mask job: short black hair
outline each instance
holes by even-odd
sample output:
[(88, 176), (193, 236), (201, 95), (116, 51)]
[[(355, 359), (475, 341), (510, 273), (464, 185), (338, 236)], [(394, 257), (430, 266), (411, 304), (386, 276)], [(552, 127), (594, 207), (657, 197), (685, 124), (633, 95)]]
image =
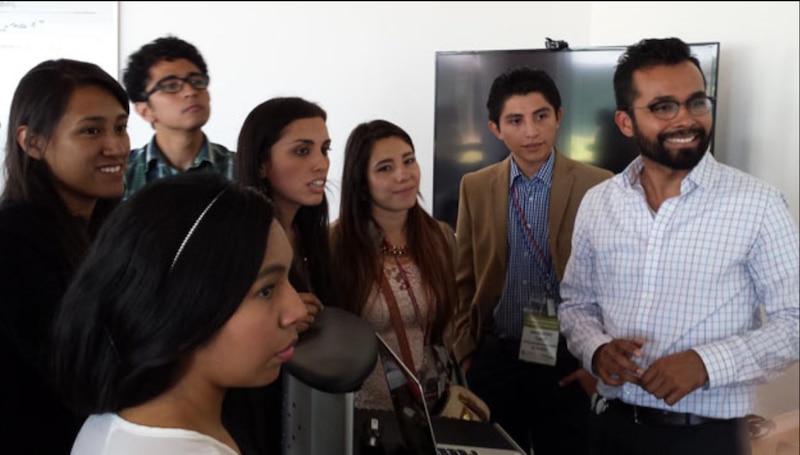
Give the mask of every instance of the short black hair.
[(499, 126), (499, 119), (506, 100), (515, 95), (526, 95), (533, 92), (540, 93), (552, 106), (557, 116), (562, 103), (559, 91), (554, 81), (545, 71), (523, 66), (509, 69), (495, 78), (492, 84), (486, 105), (488, 110), (488, 119)]
[(613, 80), (617, 110), (622, 111), (628, 111), (638, 94), (633, 84), (633, 73), (638, 70), (662, 65), (673, 66), (688, 61), (695, 65), (701, 73), (705, 85), (706, 81), (698, 59), (692, 55), (689, 46), (677, 37), (660, 39), (644, 39), (628, 47), (618, 60)]
[(208, 77), (208, 69), (205, 61), (196, 47), (188, 42), (173, 36), (166, 36), (157, 39), (145, 45), (129, 56), (126, 68), (123, 73), (123, 81), (131, 102), (147, 101), (147, 96), (145, 91), (148, 80), (150, 68), (162, 60), (172, 61), (180, 59), (185, 59), (196, 65), (201, 72)]

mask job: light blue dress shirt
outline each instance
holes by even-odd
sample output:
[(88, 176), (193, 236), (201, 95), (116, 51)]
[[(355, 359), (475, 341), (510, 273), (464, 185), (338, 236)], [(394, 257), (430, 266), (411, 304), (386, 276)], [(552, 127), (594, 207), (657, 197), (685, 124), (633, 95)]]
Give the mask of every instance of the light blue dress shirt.
[[(620, 399), (631, 404), (721, 418), (741, 417), (754, 411), (754, 384), (771, 379), (797, 359), (800, 346), (799, 330), (800, 244), (797, 225), (788, 209), (785, 197), (774, 187), (717, 161), (708, 153), (681, 183), (681, 195), (666, 200), (655, 213), (648, 206), (639, 178), (643, 165), (639, 157), (620, 174), (588, 191), (576, 217), (572, 251), (561, 286), (562, 302), (559, 311), (561, 326), (571, 351), (588, 367), (597, 348), (615, 338), (644, 338), (643, 357), (635, 360), (645, 369), (659, 357), (691, 349), (700, 354), (708, 372), (709, 382), (670, 407), (633, 383), (614, 388), (599, 381), (598, 390), (603, 396)], [(762, 304), (766, 314), (765, 322), (759, 317)]]

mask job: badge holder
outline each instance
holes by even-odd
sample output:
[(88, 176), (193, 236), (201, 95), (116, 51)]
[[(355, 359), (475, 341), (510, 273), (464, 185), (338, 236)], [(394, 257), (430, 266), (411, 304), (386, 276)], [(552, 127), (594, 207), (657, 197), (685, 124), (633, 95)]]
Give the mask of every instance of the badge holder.
[(523, 323), (519, 359), (528, 362), (551, 366), (556, 366), (559, 336), (559, 323), (556, 313), (556, 304), (553, 298), (533, 300), (523, 308)]

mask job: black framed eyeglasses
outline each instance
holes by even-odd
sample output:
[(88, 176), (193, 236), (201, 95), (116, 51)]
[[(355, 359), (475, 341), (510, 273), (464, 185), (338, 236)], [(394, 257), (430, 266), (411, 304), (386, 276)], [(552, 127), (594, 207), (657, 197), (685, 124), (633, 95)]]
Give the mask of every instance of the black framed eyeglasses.
[(145, 92), (145, 98), (149, 98), (154, 93), (158, 91), (171, 94), (181, 92), (184, 83), (188, 83), (192, 87), (197, 90), (202, 90), (207, 88), (209, 83), (209, 77), (206, 75), (198, 73), (193, 73), (183, 78), (176, 76), (169, 76), (157, 82), (150, 91)]
[(660, 101), (644, 106), (631, 106), (629, 110), (638, 109), (647, 109), (656, 117), (662, 120), (671, 120), (677, 116), (682, 105), (686, 107), (687, 112), (693, 116), (697, 117), (707, 114), (711, 109), (715, 101), (713, 97), (709, 96), (701, 96), (688, 99), (684, 102), (680, 102), (673, 100)]

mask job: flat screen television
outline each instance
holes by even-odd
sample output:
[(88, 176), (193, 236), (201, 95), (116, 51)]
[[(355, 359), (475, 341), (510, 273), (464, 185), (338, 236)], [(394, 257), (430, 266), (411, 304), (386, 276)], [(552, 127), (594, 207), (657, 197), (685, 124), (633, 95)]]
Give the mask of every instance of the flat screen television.
[[(613, 86), (613, 75), (619, 56), (626, 50), (624, 46), (555, 50), (546, 49), (436, 52), (433, 206), (434, 217), (456, 226), (460, 179), (465, 173), (479, 169), (504, 159), (509, 153), (504, 144), (488, 130), (488, 113), (485, 104), (491, 84), (496, 76), (513, 66), (528, 66), (544, 70), (553, 78), (559, 89), (564, 112), (556, 142), (561, 152), (574, 159), (599, 166), (618, 174), (637, 154), (633, 141), (621, 134), (614, 121), (615, 105)], [(707, 81), (707, 94), (716, 96), (719, 48), (719, 42), (690, 44), (691, 51), (699, 60)]]

